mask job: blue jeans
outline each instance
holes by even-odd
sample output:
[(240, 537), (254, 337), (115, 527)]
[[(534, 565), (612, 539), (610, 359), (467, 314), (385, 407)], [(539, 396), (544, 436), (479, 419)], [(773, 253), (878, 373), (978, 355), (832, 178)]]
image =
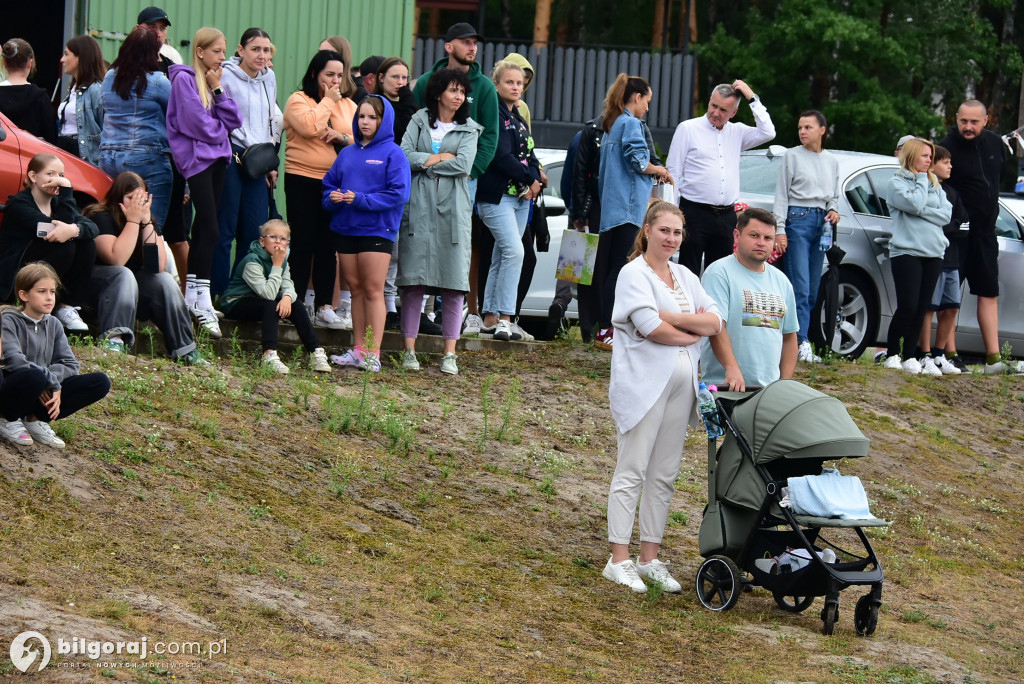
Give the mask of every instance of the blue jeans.
[(530, 202), (510, 195), (503, 195), (498, 204), (479, 202), (477, 206), (480, 217), (491, 232), (495, 241), (490, 268), (484, 294), (483, 313), (514, 316), (516, 311), (516, 300), (519, 280), (525, 253), (522, 240), (529, 214)]
[[(265, 178), (251, 179), (243, 175), (232, 156), (225, 173), (224, 183), (218, 210), (219, 237), (213, 256), (210, 280), (212, 294), (222, 294), (227, 287), (235, 266), (248, 253), (251, 243), (259, 237), (259, 229), (269, 218), (269, 196)], [(235, 243), (235, 260), (231, 261), (231, 243)], [(298, 285), (304, 294), (305, 283)]]
[(794, 290), (797, 317), (799, 325), (798, 344), (808, 340), (811, 313), (817, 298), (821, 277), (824, 256), (820, 248), (825, 213), (824, 209), (797, 207), (789, 207), (786, 223), (786, 233), (788, 241), (784, 262), (784, 270), (791, 283)]
[(169, 209), (172, 184), (172, 167), (169, 153), (150, 151), (102, 150), (99, 157), (99, 167), (113, 178), (124, 172), (133, 172), (141, 176), (146, 183), (149, 192), (153, 196), (151, 212), (153, 221), (163, 229)]

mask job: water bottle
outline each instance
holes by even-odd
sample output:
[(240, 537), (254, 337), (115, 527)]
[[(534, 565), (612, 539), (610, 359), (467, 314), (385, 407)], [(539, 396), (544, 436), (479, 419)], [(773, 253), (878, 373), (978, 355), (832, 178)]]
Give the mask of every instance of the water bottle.
[(832, 224), (827, 221), (824, 221), (822, 233), (820, 241), (820, 248), (822, 252), (828, 251), (832, 246), (833, 242), (832, 233)]
[(709, 439), (714, 439), (725, 434), (719, 423), (718, 407), (712, 394), (705, 382), (700, 382), (697, 398), (700, 412), (704, 422), (707, 434)]

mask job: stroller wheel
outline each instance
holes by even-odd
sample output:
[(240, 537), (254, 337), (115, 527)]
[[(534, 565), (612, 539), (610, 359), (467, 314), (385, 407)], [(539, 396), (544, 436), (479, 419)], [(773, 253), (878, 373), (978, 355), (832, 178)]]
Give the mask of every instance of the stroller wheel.
[(856, 604), (854, 616), (855, 627), (858, 635), (863, 636), (871, 636), (875, 631), (877, 626), (878, 612), (878, 607), (872, 600), (870, 593), (861, 597)]
[(780, 608), (788, 612), (799, 613), (811, 606), (814, 600), (814, 596), (786, 596), (782, 594), (773, 592), (773, 596), (776, 603)]
[(718, 554), (705, 560), (697, 572), (695, 586), (697, 598), (704, 607), (713, 611), (725, 611), (734, 606), (743, 590), (740, 571), (734, 562), (729, 558)]
[(835, 624), (838, 619), (838, 604), (827, 602), (821, 613), (821, 618), (823, 621), (823, 626), (822, 631), (823, 635), (829, 636), (833, 634)]

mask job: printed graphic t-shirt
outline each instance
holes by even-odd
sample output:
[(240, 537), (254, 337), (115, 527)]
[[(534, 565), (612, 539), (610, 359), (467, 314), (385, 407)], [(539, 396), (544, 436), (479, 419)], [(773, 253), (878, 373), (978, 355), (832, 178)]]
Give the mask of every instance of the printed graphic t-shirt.
[[(701, 280), (705, 290), (715, 301), (726, 320), (726, 328), (732, 343), (732, 349), (747, 385), (763, 387), (779, 379), (779, 368), (784, 334), (797, 332), (799, 327), (796, 315), (795, 298), (791, 284), (782, 272), (766, 263), (764, 272), (756, 273), (743, 266), (734, 255), (713, 262), (706, 270)], [(709, 384), (724, 384), (725, 370), (711, 349), (709, 341), (705, 338), (702, 349), (703, 380)]]

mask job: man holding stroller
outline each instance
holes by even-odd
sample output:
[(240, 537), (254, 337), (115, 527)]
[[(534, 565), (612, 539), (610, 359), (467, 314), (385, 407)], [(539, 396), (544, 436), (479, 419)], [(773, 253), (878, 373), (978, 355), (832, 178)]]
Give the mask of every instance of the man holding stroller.
[(771, 253), (777, 225), (773, 212), (752, 207), (739, 215), (734, 233), (737, 245), (735, 253), (708, 266), (702, 278), (702, 286), (718, 304), (726, 324), (721, 334), (706, 338), (702, 352), (704, 367), (703, 380), (709, 384), (726, 385), (732, 391), (745, 391), (748, 384), (752, 387), (763, 387), (779, 379), (792, 378), (797, 359), (797, 338), (798, 326), (794, 292), (791, 284), (782, 272), (766, 262)]

